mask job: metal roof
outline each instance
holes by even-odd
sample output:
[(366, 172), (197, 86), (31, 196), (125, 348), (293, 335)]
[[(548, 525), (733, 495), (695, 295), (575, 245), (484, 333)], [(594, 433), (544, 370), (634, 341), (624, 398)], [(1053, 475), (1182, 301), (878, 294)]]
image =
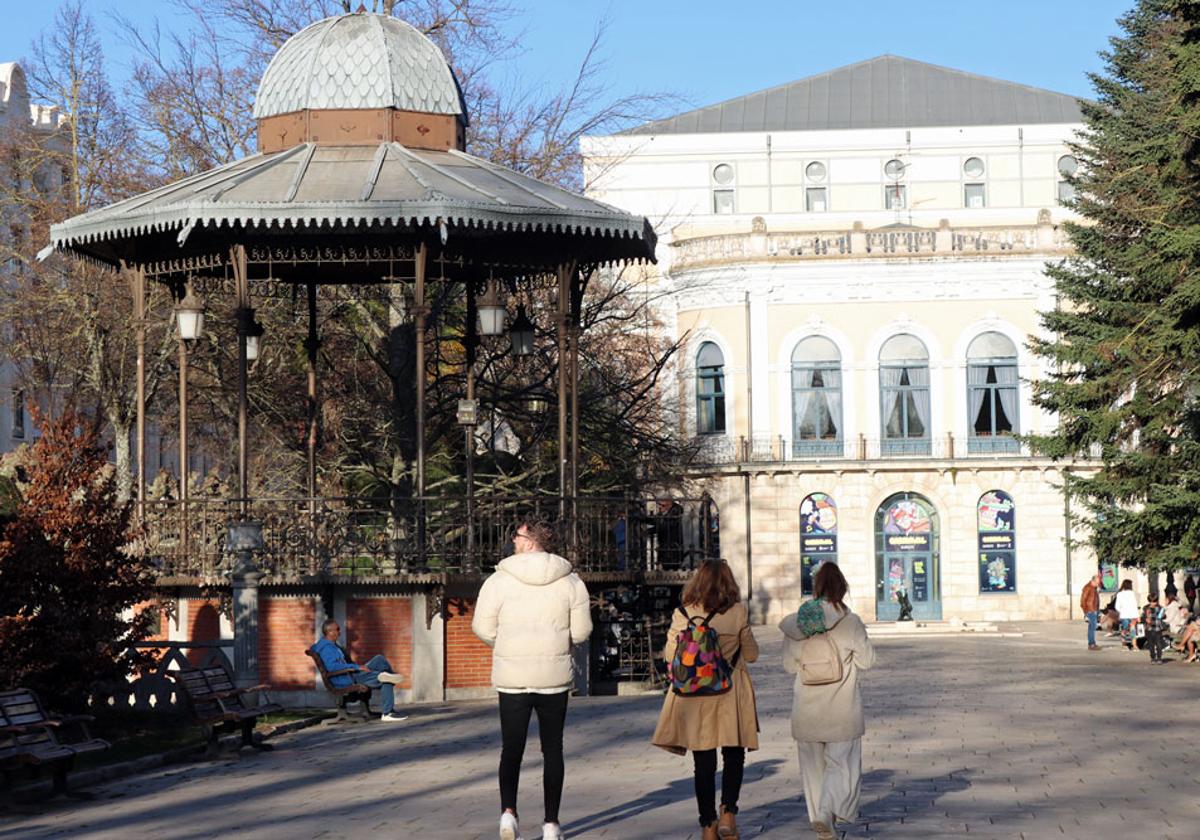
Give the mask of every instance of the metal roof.
[(456, 229), (501, 238), (515, 231), (617, 240), (604, 248), (605, 260), (654, 259), (655, 235), (646, 219), (458, 151), (411, 150), (393, 141), (373, 146), (329, 146), (305, 143), (275, 154), (258, 154), (51, 226), (51, 245), (113, 264), (113, 248), (137, 239), (161, 241), (166, 233), (182, 256), (187, 241), (207, 229), (231, 228), (288, 231), (298, 244), (305, 235), (294, 231), (327, 232), (333, 230), (366, 231), (445, 224), (452, 240)]
[(762, 131), (800, 131), (990, 125), (1017, 125), (1083, 122), (1077, 97), (891, 55), (885, 55), (775, 87), (645, 124), (622, 133), (631, 134), (675, 134)]
[(289, 39), (276, 53), (260, 81), (252, 114), (257, 119), (308, 109), (363, 109), (390, 108), (428, 113), (459, 115), (466, 121), (466, 110), (457, 80), (441, 52), (431, 40), (409, 24), (394, 17), (364, 12), (327, 18), (307, 26)]

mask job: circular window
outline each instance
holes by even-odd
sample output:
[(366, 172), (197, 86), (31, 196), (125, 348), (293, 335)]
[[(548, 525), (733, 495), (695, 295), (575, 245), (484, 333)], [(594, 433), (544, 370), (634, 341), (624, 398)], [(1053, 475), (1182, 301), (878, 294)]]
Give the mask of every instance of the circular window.
[(805, 168), (806, 176), (810, 181), (819, 182), (825, 180), (827, 172), (825, 164), (821, 162), (813, 161)]
[(1078, 169), (1078, 163), (1076, 158), (1071, 155), (1064, 155), (1058, 161), (1058, 171), (1064, 176), (1071, 176), (1075, 175)]
[(884, 168), (886, 176), (894, 181), (898, 181), (904, 176), (906, 169), (906, 165), (898, 159), (892, 159), (886, 163)]
[(733, 182), (734, 178), (734, 171), (733, 166), (723, 163), (716, 166), (713, 171), (713, 178), (715, 182), (721, 185), (727, 185)]
[(971, 157), (966, 160), (963, 167), (964, 174), (972, 178), (978, 178), (984, 176), (985, 168), (982, 159), (977, 157)]

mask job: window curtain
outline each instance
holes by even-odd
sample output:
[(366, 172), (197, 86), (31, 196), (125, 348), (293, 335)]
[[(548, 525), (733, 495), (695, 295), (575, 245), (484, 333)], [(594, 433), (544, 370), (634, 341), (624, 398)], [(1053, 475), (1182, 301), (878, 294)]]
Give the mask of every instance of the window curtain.
[[(921, 426), (921, 434), (913, 435), (910, 428), (908, 436), (925, 438), (930, 437), (930, 413), (929, 372), (928, 367), (907, 367), (909, 382), (912, 387), (911, 393), (919, 422)], [(910, 418), (910, 427), (913, 425)]]
[[(968, 365), (967, 372), (969, 411), (969, 433), (978, 434), (976, 426), (988, 390), (986, 386), (988, 369), (987, 365)], [(988, 421), (989, 431), (995, 431), (990, 429), (991, 421), (989, 417)]]
[(808, 367), (793, 367), (792, 376), (795, 434), (796, 440), (810, 438), (817, 436), (815, 423), (808, 422), (808, 414), (815, 395), (811, 388), (813, 376), (813, 369)]
[(1012, 364), (994, 366), (997, 386), (996, 390), (1003, 410), (1012, 426), (1012, 432), (1019, 432), (1018, 413), (1018, 385), (1019, 379), (1017, 366)]
[(882, 400), (882, 419), (886, 438), (898, 438), (903, 436), (902, 419), (896, 410), (900, 394), (899, 386), (905, 369), (901, 367), (881, 367), (879, 371)]
[(822, 371), (826, 386), (823, 393), (833, 435), (837, 439), (841, 439), (840, 429), (842, 413), (841, 369), (828, 369)]

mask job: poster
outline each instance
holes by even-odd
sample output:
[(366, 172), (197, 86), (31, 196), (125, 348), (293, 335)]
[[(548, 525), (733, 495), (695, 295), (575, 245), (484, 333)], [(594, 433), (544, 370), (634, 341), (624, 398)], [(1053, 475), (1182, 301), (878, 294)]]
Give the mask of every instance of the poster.
[(977, 506), (979, 574), (979, 589), (981, 593), (1014, 593), (1016, 589), (1016, 559), (1015, 506), (1011, 497), (1003, 491), (993, 490), (982, 495)]
[(1101, 591), (1108, 593), (1117, 591), (1119, 580), (1118, 569), (1117, 564), (1113, 563), (1102, 562), (1099, 567), (1101, 578)]
[(928, 560), (924, 558), (920, 558), (912, 560), (912, 600), (914, 603), (919, 602), (924, 602), (929, 600), (928, 571)]
[(800, 507), (800, 537), (802, 594), (812, 594), (812, 576), (819, 564), (827, 560), (837, 561), (837, 509), (833, 498), (823, 493), (812, 493), (804, 499)]

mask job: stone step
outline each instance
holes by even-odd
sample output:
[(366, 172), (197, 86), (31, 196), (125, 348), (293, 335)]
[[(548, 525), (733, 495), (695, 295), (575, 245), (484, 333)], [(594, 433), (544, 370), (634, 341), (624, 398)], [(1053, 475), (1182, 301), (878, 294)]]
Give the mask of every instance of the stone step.
[(961, 620), (941, 621), (877, 622), (867, 624), (869, 635), (876, 638), (884, 637), (937, 636), (967, 634), (1013, 637), (1019, 637), (1024, 634), (1018, 632), (1000, 631), (997, 624), (989, 622), (965, 622)]

